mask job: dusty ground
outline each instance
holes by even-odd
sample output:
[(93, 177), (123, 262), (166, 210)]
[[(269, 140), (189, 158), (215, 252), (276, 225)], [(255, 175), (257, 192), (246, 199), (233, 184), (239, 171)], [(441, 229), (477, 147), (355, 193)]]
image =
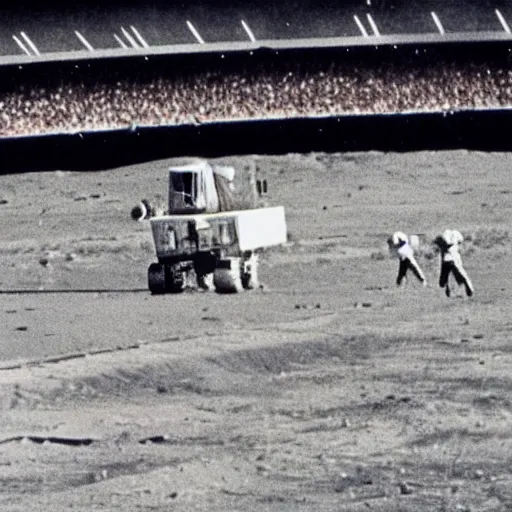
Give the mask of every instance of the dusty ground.
[[(511, 155), (458, 152), (445, 153), (314, 155), (258, 158), (270, 184), (270, 202), (286, 206), (291, 243), (262, 255), (261, 276), (266, 288), (233, 297), (188, 291), (179, 296), (152, 297), (146, 290), (146, 268), (154, 259), (148, 223), (133, 223), (128, 212), (139, 198), (166, 194), (166, 162), (90, 174), (64, 172), (0, 176), (0, 289), (23, 292), (0, 294), (0, 507), (2, 511), (98, 510), (341, 511), (503, 511), (512, 509), (511, 350), (509, 346), (512, 250), (509, 227), (512, 199)], [(436, 284), (439, 263), (427, 241), (445, 227), (457, 227), (468, 237), (463, 258), (476, 288), (475, 298), (445, 297)], [(420, 234), (423, 244), (419, 260), (430, 282), (425, 290), (411, 279), (401, 290), (393, 286), (398, 263), (388, 258), (384, 240), (395, 229)], [(226, 158), (240, 168), (248, 159)], [(61, 439), (76, 441), (76, 445), (60, 444)]]

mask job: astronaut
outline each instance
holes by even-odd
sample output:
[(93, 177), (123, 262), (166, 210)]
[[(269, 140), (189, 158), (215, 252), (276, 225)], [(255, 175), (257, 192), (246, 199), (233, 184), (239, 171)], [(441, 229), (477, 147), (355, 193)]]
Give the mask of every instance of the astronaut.
[(427, 281), (421, 269), (414, 256), (414, 250), (410, 243), (408, 236), (403, 232), (397, 231), (388, 240), (388, 246), (391, 253), (399, 258), (399, 267), (398, 274), (396, 281), (397, 286), (400, 286), (404, 278), (406, 278), (408, 270), (411, 270), (420, 282), (425, 286), (427, 286)]
[(440, 248), (440, 258), (441, 268), (439, 282), (439, 286), (445, 289), (445, 293), (448, 297), (452, 294), (449, 284), (449, 279), (452, 273), (458, 285), (464, 285), (467, 296), (471, 297), (474, 293), (474, 289), (471, 281), (463, 266), (460, 251), (460, 245), (464, 239), (462, 234), (456, 230), (447, 229), (433, 241)]

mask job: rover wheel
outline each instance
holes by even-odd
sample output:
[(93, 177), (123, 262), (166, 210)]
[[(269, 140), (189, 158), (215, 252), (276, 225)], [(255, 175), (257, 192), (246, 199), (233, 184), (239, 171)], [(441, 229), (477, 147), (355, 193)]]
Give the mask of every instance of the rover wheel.
[(215, 291), (218, 293), (237, 293), (243, 291), (243, 288), (240, 264), (240, 258), (230, 258), (228, 259), (219, 261), (218, 267), (215, 270), (213, 276)]
[(258, 272), (258, 262), (257, 255), (253, 254), (251, 257), (243, 262), (243, 265), (241, 277), (242, 284), (244, 289), (255, 289), (259, 287)]
[(202, 274), (197, 275), (197, 288), (205, 291), (209, 291), (214, 289), (214, 277), (213, 273), (207, 273), (209, 274), (200, 275)]
[(162, 264), (158, 263), (151, 263), (148, 269), (148, 288), (152, 294), (162, 294), (166, 292), (166, 275), (165, 268)]

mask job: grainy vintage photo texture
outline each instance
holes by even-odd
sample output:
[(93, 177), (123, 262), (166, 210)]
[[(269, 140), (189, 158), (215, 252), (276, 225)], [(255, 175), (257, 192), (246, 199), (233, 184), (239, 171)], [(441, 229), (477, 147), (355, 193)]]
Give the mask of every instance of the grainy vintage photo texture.
[[(5, 511), (340, 511), (499, 512), (512, 509), (511, 309), (512, 158), (508, 138), (512, 100), (511, 39), (512, 1), (383, 1), (250, 3), (206, 0), (190, 2), (5, 3), (0, 9), (0, 417), (0, 510)], [(255, 221), (240, 221), (248, 210), (257, 210)], [(191, 214), (179, 228), (169, 220)], [(192, 163), (205, 173), (182, 173)], [(217, 229), (216, 217), (235, 219)], [(160, 218), (168, 231), (152, 230)]]

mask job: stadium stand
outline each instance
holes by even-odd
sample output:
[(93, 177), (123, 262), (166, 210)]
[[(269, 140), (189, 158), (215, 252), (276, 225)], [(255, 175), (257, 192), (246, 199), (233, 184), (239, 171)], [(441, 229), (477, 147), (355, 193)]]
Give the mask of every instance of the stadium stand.
[(255, 119), (416, 112), (431, 112), (509, 107), (512, 103), (512, 70), (498, 63), (468, 59), (453, 61), (403, 59), (376, 64), (366, 60), (359, 63), (300, 59), (286, 61), (264, 62), (252, 67), (230, 67), (222, 69), (198, 69), (177, 73), (165, 66), (140, 74), (114, 74), (87, 76), (78, 72), (73, 75), (52, 76), (33, 85), (21, 83), (0, 92), (0, 136), (6, 137), (126, 128), (137, 126), (177, 125)]

